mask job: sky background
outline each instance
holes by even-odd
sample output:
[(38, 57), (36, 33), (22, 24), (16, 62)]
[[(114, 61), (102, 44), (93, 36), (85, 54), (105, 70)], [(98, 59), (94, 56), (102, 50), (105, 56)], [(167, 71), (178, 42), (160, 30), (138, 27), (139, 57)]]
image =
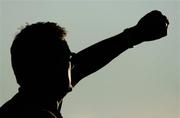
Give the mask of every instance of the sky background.
[(153, 10), (159, 10), (168, 17), (170, 24), (168, 31), (168, 36), (156, 41), (144, 43), (127, 50), (102, 69), (95, 73), (85, 78), (74, 88), (72, 92), (67, 95), (64, 100), (62, 111), (64, 118), (180, 118), (180, 73), (180, 51), (179, 47), (180, 43), (179, 27), (180, 15), (180, 2), (173, 0), (130, 0), (105, 0), (57, 0), (1, 0), (0, 3), (0, 106), (10, 99), (19, 90), (11, 67), (10, 54), (9, 50), (12, 42), (15, 36), (27, 23), (31, 24), (40, 21), (47, 21), (56, 22), (61, 26), (65, 27), (68, 32), (67, 38), (66, 38), (71, 50), (77, 52), (97, 42), (122, 32), (123, 30), (136, 24), (141, 17)]

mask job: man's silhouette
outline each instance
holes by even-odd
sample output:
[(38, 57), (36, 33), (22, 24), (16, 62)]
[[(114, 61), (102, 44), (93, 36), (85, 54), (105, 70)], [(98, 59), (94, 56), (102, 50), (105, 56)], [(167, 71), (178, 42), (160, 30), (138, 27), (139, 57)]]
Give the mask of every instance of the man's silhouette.
[(167, 28), (169, 23), (166, 17), (158, 11), (152, 11), (146, 15), (133, 27), (129, 28), (125, 30), (121, 33), (117, 35), (97, 43), (75, 54), (71, 52), (64, 37), (65, 37), (66, 33), (64, 29), (55, 23), (49, 22), (39, 22), (31, 25), (27, 25), (15, 38), (12, 44), (11, 51), (11, 55), (12, 65), (17, 82), (20, 86), (19, 91), (13, 98), (3, 105), (0, 109), (0, 118), (62, 118), (60, 112), (62, 101), (65, 95), (72, 90), (73, 87), (83, 78), (98, 70), (107, 64), (116, 57), (127, 49), (132, 47), (145, 41), (150, 41), (158, 39), (167, 35)]

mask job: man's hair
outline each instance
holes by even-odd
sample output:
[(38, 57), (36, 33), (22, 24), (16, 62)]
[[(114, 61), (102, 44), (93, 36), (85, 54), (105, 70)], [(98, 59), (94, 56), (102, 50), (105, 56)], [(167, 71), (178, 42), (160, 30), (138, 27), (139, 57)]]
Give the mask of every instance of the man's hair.
[(34, 24), (28, 25), (17, 34), (12, 44), (11, 49), (11, 57), (12, 65), (17, 81), (17, 83), (21, 86), (28, 86), (28, 84), (30, 84), (32, 79), (36, 76), (38, 77), (36, 79), (44, 73), (45, 75), (47, 68), (51, 70), (51, 65), (55, 64), (54, 59), (56, 58), (55, 55), (57, 52), (57, 48), (61, 42), (64, 43), (64, 37), (66, 33), (65, 29), (52, 22), (39, 22)]

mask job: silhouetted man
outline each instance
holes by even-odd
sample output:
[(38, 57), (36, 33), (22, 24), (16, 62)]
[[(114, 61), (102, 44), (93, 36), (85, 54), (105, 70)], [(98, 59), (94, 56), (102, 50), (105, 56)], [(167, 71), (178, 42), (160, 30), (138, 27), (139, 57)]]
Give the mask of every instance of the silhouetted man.
[(49, 22), (40, 22), (30, 25), (28, 25), (16, 36), (11, 48), (11, 55), (12, 65), (17, 82), (20, 86), (19, 91), (13, 98), (3, 105), (0, 109), (0, 118), (62, 118), (60, 112), (62, 101), (65, 95), (72, 90), (73, 87), (83, 78), (98, 70), (110, 62), (110, 61), (129, 48), (131, 48), (135, 45), (139, 44), (145, 41), (150, 41), (158, 39), (167, 35), (167, 28), (169, 23), (166, 17), (158, 11), (152, 11), (146, 15), (133, 27), (129, 28), (125, 30), (121, 33), (117, 35), (97, 43), (75, 54), (71, 52), (64, 37), (65, 37), (66, 33), (64, 29), (55, 23)]

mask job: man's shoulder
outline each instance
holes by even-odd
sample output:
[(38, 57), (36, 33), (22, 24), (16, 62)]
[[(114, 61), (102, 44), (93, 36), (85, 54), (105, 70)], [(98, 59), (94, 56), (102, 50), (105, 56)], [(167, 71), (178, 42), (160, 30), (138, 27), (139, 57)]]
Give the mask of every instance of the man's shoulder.
[(17, 95), (16, 95), (13, 97), (5, 103), (0, 107), (0, 118), (15, 118), (11, 116), (15, 116), (15, 114), (17, 114), (21, 107), (21, 103), (20, 105), (17, 99)]
[(22, 110), (24, 111), (15, 111), (17, 112), (13, 111), (0, 111), (0, 118), (57, 118), (57, 117), (48, 112), (42, 110), (36, 111), (28, 111)]
[(55, 115), (51, 112), (47, 110), (46, 110), (39, 106), (33, 103), (29, 103), (28, 101), (24, 101), (24, 100), (20, 98), (15, 95), (15, 96), (0, 107), (0, 118), (63, 118)]
[(52, 113), (42, 109), (32, 108), (33, 107), (29, 108), (28, 109), (28, 105), (27, 108), (23, 108), (22, 106), (22, 108), (17, 106), (13, 106), (8, 102), (6, 103), (2, 106), (0, 108), (0, 118), (58, 118), (53, 114)]

